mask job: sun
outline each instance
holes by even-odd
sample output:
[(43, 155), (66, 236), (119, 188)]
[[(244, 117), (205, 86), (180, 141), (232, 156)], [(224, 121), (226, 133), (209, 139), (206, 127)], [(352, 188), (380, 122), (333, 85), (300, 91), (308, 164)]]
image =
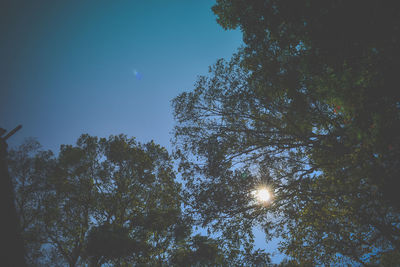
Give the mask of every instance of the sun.
[(257, 196), (258, 200), (262, 202), (266, 202), (270, 200), (270, 193), (266, 188), (262, 188), (262, 189), (257, 190)]
[(253, 191), (253, 195), (258, 202), (262, 204), (265, 204), (271, 201), (271, 193), (269, 189), (265, 187), (261, 187)]

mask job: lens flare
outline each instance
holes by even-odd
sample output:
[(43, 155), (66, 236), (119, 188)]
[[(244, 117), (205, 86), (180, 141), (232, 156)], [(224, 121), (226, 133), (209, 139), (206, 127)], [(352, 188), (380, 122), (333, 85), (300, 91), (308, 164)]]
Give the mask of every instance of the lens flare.
[(133, 72), (133, 74), (137, 80), (141, 80), (142, 78), (142, 74), (135, 69), (131, 71)]

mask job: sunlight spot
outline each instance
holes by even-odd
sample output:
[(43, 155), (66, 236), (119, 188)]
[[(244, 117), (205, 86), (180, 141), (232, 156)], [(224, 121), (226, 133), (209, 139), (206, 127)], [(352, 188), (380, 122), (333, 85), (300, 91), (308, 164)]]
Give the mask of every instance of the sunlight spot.
[(261, 187), (253, 191), (253, 195), (258, 202), (262, 204), (265, 204), (271, 201), (271, 194), (270, 190), (266, 187)]

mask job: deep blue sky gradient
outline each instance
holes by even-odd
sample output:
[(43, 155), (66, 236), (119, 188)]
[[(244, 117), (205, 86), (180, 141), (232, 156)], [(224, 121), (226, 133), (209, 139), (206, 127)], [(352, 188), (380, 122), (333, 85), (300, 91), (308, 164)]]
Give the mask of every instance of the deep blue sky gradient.
[[(197, 76), (207, 74), (208, 68), (219, 58), (229, 58), (241, 44), (242, 34), (238, 31), (224, 31), (217, 23), (211, 9), (213, 0), (126, 0), (116, 1), (108, 0), (84, 1), (24, 0), (8, 0), (0, 2), (0, 126), (9, 130), (21, 123), (23, 129), (8, 141), (11, 146), (19, 145), (26, 137), (36, 137), (45, 148), (58, 152), (60, 144), (73, 144), (83, 132), (102, 137), (121, 133), (136, 137), (141, 143), (153, 140), (171, 150), (170, 140), (174, 124), (170, 101), (181, 92), (191, 90)], [(257, 245), (265, 246), (263, 234), (257, 230)], [(135, 74), (135, 70), (140, 74), (141, 80)]]
[[(214, 15), (210, 9), (214, 1), (197, 0), (167, 1), (107, 1), (17, 1), (2, 10), (1, 73), (1, 87), (0, 124), (7, 129), (23, 123), (23, 130), (14, 137), (11, 143), (19, 143), (24, 137), (34, 136), (47, 148), (57, 150), (60, 144), (74, 142), (82, 132), (100, 136), (122, 133), (137, 137), (139, 141), (146, 142), (152, 139), (164, 146), (170, 148), (169, 140), (173, 122), (170, 100), (181, 92), (192, 89), (197, 75), (206, 74), (209, 66), (222, 57), (229, 58), (241, 43), (241, 33), (237, 31), (225, 31), (216, 23)], [(141, 74), (142, 79), (135, 79), (134, 70)]]

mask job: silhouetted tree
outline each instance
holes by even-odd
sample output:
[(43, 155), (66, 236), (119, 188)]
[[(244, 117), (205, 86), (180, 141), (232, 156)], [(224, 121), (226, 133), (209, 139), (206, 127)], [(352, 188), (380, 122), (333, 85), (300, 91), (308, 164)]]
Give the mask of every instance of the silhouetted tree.
[[(180, 184), (176, 182), (171, 158), (166, 149), (152, 142), (141, 144), (123, 135), (100, 138), (82, 134), (75, 145), (62, 145), (59, 153), (56, 157), (51, 151), (42, 151), (39, 144), (33, 140), (29, 140), (16, 150), (12, 150), (9, 155), (10, 171), (16, 190), (17, 208), (20, 212), (24, 241), (28, 250), (29, 265), (34, 266), (80, 266), (84, 265), (97, 266), (108, 264), (119, 266), (157, 266), (182, 264), (186, 261), (186, 266), (204, 266), (213, 263), (223, 262), (230, 266), (240, 265), (239, 246), (231, 245), (218, 239), (213, 239), (209, 248), (192, 235), (192, 218), (182, 211), (183, 202)], [(185, 258), (175, 262), (176, 256), (183, 250), (196, 256), (196, 259)], [(268, 259), (267, 255), (258, 252), (259, 259)], [(231, 254), (230, 247), (235, 247), (237, 254)]]
[[(219, 0), (213, 9), (224, 28), (241, 28), (246, 45), (228, 62), (220, 60), (211, 68), (209, 77), (199, 77), (194, 90), (180, 95), (174, 99), (175, 117), (178, 123), (175, 129), (176, 145), (193, 210), (200, 212), (202, 224), (213, 226), (215, 230), (240, 229), (241, 237), (250, 236), (248, 229), (258, 224), (284, 238), (282, 251), (303, 264), (331, 264), (345, 259), (366, 264), (368, 260), (379, 263), (380, 257), (400, 248), (399, 201), (396, 184), (399, 176), (400, 142), (400, 95), (395, 82), (399, 68), (399, 8), (392, 2), (388, 5), (372, 1), (271, 1)], [(259, 184), (268, 184), (275, 192), (274, 200), (268, 207), (253, 205), (250, 192)], [(367, 255), (377, 251), (378, 255), (375, 260)], [(230, 236), (238, 231), (224, 231)]]
[(53, 153), (49, 151), (42, 151), (39, 143), (33, 139), (29, 139), (19, 146), (18, 150), (10, 150), (9, 155), (9, 168), (16, 194), (16, 208), (20, 216), (20, 223), (22, 234), (26, 249), (27, 263), (31, 266), (39, 266), (45, 263), (40, 260), (43, 255), (41, 249), (42, 245), (47, 242), (43, 234), (45, 225), (42, 216), (43, 208), (42, 204), (45, 199), (46, 177), (54, 169), (54, 164)]
[[(88, 135), (82, 135), (78, 140), (76, 146), (62, 145), (58, 156), (54, 158), (51, 152), (38, 152), (38, 144), (31, 141), (21, 147), (19, 151), (12, 152), (10, 156), (11, 168), (17, 190), (17, 202), (21, 215), (25, 241), (30, 248), (33, 264), (37, 255), (36, 264), (45, 264), (47, 260), (53, 265), (67, 264), (73, 266), (84, 264), (92, 256), (98, 256), (104, 262), (145, 262), (153, 259), (166, 260), (166, 254), (172, 242), (172, 231), (177, 219), (181, 217), (180, 186), (174, 181), (175, 177), (170, 158), (166, 150), (152, 142), (142, 145), (122, 135), (99, 139)], [(110, 249), (109, 245), (124, 241), (146, 251), (146, 255), (133, 253), (129, 246), (124, 250)], [(95, 239), (107, 240), (103, 248), (96, 248)], [(128, 235), (133, 237), (131, 244), (129, 241)]]
[(7, 145), (6, 140), (10, 133), (7, 135), (3, 136), (7, 131), (0, 127), (0, 193), (1, 197), (0, 202), (0, 211), (2, 216), (1, 239), (1, 258), (2, 264), (9, 266), (26, 266), (25, 257), (25, 251), (21, 235), (20, 223), (15, 204), (15, 195), (11, 177), (9, 176), (8, 167)]

